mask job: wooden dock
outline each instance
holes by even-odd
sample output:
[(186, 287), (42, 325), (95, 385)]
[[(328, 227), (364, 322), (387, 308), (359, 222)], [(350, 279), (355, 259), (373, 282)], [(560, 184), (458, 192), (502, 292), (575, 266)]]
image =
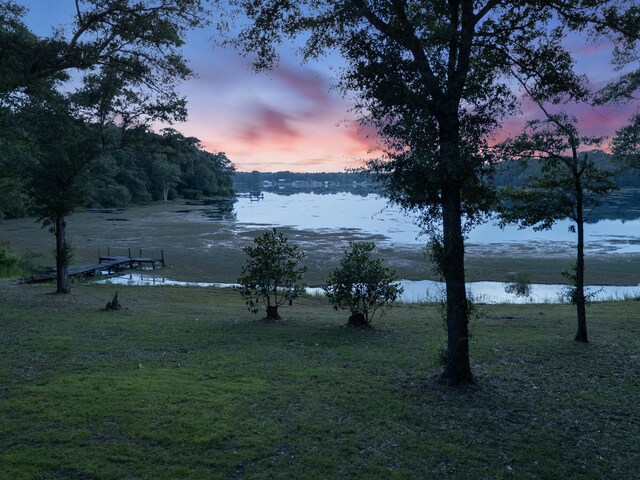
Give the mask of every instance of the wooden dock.
[[(99, 254), (98, 263), (79, 267), (69, 268), (68, 273), (69, 277), (91, 277), (103, 274), (102, 272), (106, 272), (106, 274), (112, 274), (124, 269), (144, 268), (146, 266), (154, 269), (165, 265), (164, 253), (161, 249), (161, 258), (142, 257), (142, 249), (139, 257), (131, 257), (131, 251), (129, 248), (129, 256), (111, 256), (109, 248), (107, 255), (103, 256)], [(23, 279), (18, 283), (43, 283), (57, 279), (55, 269), (46, 274)]]

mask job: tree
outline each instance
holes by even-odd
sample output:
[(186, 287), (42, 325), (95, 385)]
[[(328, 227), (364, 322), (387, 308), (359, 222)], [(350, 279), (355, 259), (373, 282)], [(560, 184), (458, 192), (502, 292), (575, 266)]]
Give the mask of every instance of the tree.
[(128, 79), (135, 79), (138, 85), (144, 85), (157, 92), (171, 92), (177, 81), (188, 78), (191, 72), (178, 49), (183, 45), (187, 31), (205, 25), (208, 12), (199, 0), (77, 0), (74, 22), (67, 31), (60, 27), (50, 38), (40, 38), (29, 31), (22, 21), (25, 9), (17, 5), (11, 0), (0, 0), (0, 70), (3, 74), (0, 83), (0, 94), (26, 88), (43, 79), (66, 79), (68, 70), (76, 70), (94, 75), (95, 71), (103, 68), (111, 72), (116, 72)]
[(545, 115), (544, 120), (536, 120), (528, 122), (526, 131), (521, 135), (505, 143), (504, 147), (511, 157), (517, 157), (526, 167), (528, 159), (540, 158), (542, 162), (541, 174), (530, 178), (529, 183), (522, 188), (507, 188), (504, 192), (505, 201), (500, 212), (503, 223), (515, 222), (522, 228), (533, 226), (535, 230), (548, 229), (557, 221), (568, 218), (573, 221), (572, 231), (577, 234), (576, 261), (573, 271), (565, 274), (573, 283), (569, 298), (577, 310), (578, 325), (575, 341), (588, 342), (586, 318), (587, 297), (585, 293), (584, 225), (588, 218), (588, 211), (601, 204), (602, 197), (617, 189), (612, 180), (616, 172), (599, 169), (587, 152), (579, 152), (580, 146), (597, 146), (603, 139), (580, 137), (576, 127), (576, 120), (563, 113), (552, 114), (538, 101)]
[(330, 273), (325, 286), (326, 295), (335, 309), (348, 309), (351, 313), (348, 323), (357, 326), (369, 326), (375, 314), (378, 310), (382, 311), (394, 303), (403, 292), (403, 288), (396, 282), (395, 273), (383, 265), (383, 261), (372, 257), (372, 253), (375, 247), (375, 242), (349, 242), (350, 250), (346, 251), (338, 267)]
[(70, 116), (67, 103), (63, 98), (53, 93), (48, 103), (33, 105), (19, 116), (32, 127), (27, 141), (31, 142), (31, 162), (25, 174), (31, 210), (44, 227), (50, 226), (56, 238), (56, 269), (57, 293), (70, 293), (68, 271), (71, 255), (71, 247), (66, 238), (66, 217), (85, 202), (89, 194), (87, 173), (90, 162), (95, 158), (99, 147), (90, 128), (84, 123)]
[[(303, 35), (306, 41), (301, 50), (304, 58), (315, 58), (328, 51), (338, 51), (347, 61), (340, 74), (339, 86), (356, 99), (355, 110), (363, 121), (375, 125), (385, 141), (387, 156), (370, 165), (370, 169), (385, 181), (389, 198), (407, 209), (420, 211), (425, 228), (434, 234), (446, 286), (447, 307), (447, 362), (442, 378), (452, 384), (474, 382), (469, 360), (468, 312), (464, 266), (464, 233), (485, 216), (495, 196), (487, 179), (493, 159), (487, 141), (504, 116), (514, 111), (517, 101), (508, 80), (513, 72), (528, 64), (544, 66), (544, 73), (571, 69), (570, 56), (561, 41), (566, 30), (583, 28), (589, 22), (598, 21), (603, 31), (611, 26), (605, 22), (617, 8), (621, 8), (620, 2), (609, 0), (603, 2), (552, 0), (545, 1), (403, 0), (352, 0), (341, 2), (314, 0), (296, 2), (231, 0), (251, 21), (232, 42), (243, 51), (256, 54), (256, 68), (269, 68), (277, 59), (276, 46), (285, 39)], [(554, 75), (544, 80), (561, 81), (562, 75)]]
[(153, 158), (151, 167), (152, 173), (152, 180), (154, 185), (162, 194), (162, 198), (164, 202), (168, 201), (169, 190), (173, 188), (177, 185), (180, 178), (180, 170), (179, 166), (169, 161), (164, 154), (156, 154)]
[(640, 170), (640, 114), (636, 114), (631, 120), (631, 122), (616, 132), (616, 135), (612, 142), (612, 152), (615, 160), (624, 167), (628, 168), (632, 168)]
[[(184, 102), (175, 92), (176, 83), (192, 75), (179, 51), (188, 30), (203, 25), (206, 11), (199, 0), (75, 0), (75, 20), (68, 34), (61, 26), (48, 38), (39, 38), (25, 26), (22, 20), (25, 10), (10, 0), (0, 0), (0, 107), (3, 118), (13, 119), (25, 109), (38, 120), (29, 125), (25, 122), (22, 138), (33, 145), (33, 160), (25, 174), (35, 213), (44, 225), (52, 225), (56, 235), (56, 261), (59, 293), (69, 293), (67, 270), (70, 251), (65, 238), (65, 217), (87, 198), (86, 175), (89, 162), (98, 154), (87, 131), (88, 120), (100, 126), (102, 133), (108, 119), (118, 115), (130, 123), (141, 116), (150, 119), (173, 119), (183, 115)], [(72, 87), (64, 88), (72, 70), (80, 72), (82, 90), (71, 95), (74, 105), (63, 98)], [(8, 144), (13, 152), (22, 145), (3, 128), (0, 147)], [(142, 110), (133, 109), (134, 104), (141, 106)]]
[(298, 245), (289, 245), (285, 236), (274, 229), (254, 239), (255, 246), (248, 246), (242, 249), (249, 257), (246, 265), (242, 267), (241, 275), (237, 281), (240, 285), (239, 290), (249, 310), (254, 313), (258, 312), (261, 305), (266, 304), (267, 320), (279, 320), (278, 307), (286, 302), (291, 305), (292, 301), (304, 293), (305, 289), (302, 279), (307, 267), (299, 265), (305, 254), (298, 250)]
[[(613, 10), (608, 14), (607, 21), (615, 26), (614, 30), (620, 33), (612, 40), (615, 46), (613, 61), (616, 70), (622, 71), (621, 75), (599, 91), (595, 101), (600, 104), (612, 103), (617, 104), (638, 100), (638, 94), (640, 90), (640, 70), (638, 58), (638, 43), (640, 39), (640, 11), (637, 7), (620, 12)], [(612, 152), (615, 161), (624, 168), (640, 169), (640, 113), (636, 113), (630, 120), (629, 124), (623, 127), (617, 132), (612, 142)]]

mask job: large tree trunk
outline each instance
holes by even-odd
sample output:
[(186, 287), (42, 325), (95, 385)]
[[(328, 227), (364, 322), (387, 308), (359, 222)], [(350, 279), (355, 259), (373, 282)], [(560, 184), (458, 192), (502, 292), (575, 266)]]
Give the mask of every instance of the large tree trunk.
[(57, 288), (56, 293), (66, 294), (70, 292), (70, 288), (68, 272), (68, 252), (66, 252), (66, 223), (64, 217), (60, 217), (55, 220), (56, 252), (56, 274)]
[(586, 316), (586, 303), (584, 289), (584, 220), (582, 190), (582, 184), (576, 179), (576, 205), (577, 249), (577, 253), (575, 279), (576, 296), (575, 298), (577, 311), (578, 325), (575, 341), (588, 343)]
[(443, 235), (443, 263), (442, 268), (446, 285), (446, 314), (448, 339), (447, 344), (447, 364), (441, 378), (450, 384), (458, 384), (473, 383), (474, 379), (470, 368), (469, 353), (468, 310), (465, 281), (464, 256), (464, 238), (462, 233), (461, 202), (460, 188), (454, 183), (447, 183), (442, 190)]
[(267, 307), (266, 311), (267, 315), (266, 319), (275, 321), (276, 320), (280, 320), (281, 318), (278, 313), (278, 306), (276, 305), (267, 305)]

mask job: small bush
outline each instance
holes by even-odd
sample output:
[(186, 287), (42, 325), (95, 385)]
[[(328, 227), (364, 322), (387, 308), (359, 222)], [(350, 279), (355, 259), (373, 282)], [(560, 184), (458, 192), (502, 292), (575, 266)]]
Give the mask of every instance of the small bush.
[(299, 265), (301, 260), (306, 254), (298, 250), (298, 246), (288, 244), (287, 238), (273, 228), (254, 240), (255, 246), (248, 246), (243, 249), (249, 257), (246, 265), (242, 267), (238, 288), (250, 311), (257, 313), (262, 305), (266, 305), (267, 320), (279, 320), (278, 307), (286, 302), (291, 305), (293, 300), (305, 292), (305, 285), (301, 282), (307, 268)]
[(382, 265), (382, 260), (373, 258), (372, 253), (375, 247), (375, 242), (350, 242), (350, 250), (347, 250), (338, 267), (330, 273), (325, 286), (326, 296), (336, 309), (348, 309), (351, 313), (349, 324), (359, 326), (369, 326), (377, 310), (383, 311), (394, 303), (403, 291), (402, 287), (396, 282), (395, 273)]
[(3, 241), (0, 245), (0, 276), (13, 276), (17, 272), (20, 260), (20, 256), (15, 252), (11, 250), (9, 244)]
[(519, 273), (515, 275), (511, 278), (509, 283), (505, 284), (505, 293), (514, 295), (517, 297), (531, 297), (531, 282), (530, 277), (526, 274)]
[(35, 253), (29, 250), (19, 253), (11, 250), (8, 243), (4, 242), (0, 244), (0, 277), (28, 277), (38, 272), (41, 268), (38, 261), (42, 257), (42, 253)]

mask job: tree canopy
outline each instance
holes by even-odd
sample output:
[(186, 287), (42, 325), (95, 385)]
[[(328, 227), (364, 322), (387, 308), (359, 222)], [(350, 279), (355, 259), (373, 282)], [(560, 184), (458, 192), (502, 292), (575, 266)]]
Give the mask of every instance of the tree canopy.
[[(91, 133), (96, 143), (91, 160), (83, 163), (82, 176), (72, 181), (83, 185), (84, 193), (75, 197), (74, 206), (111, 207), (151, 201), (192, 190), (191, 196), (227, 194), (231, 192), (232, 164), (223, 153), (212, 154), (203, 150), (197, 139), (185, 137), (171, 128), (157, 134), (150, 129), (151, 122), (170, 123), (186, 119), (186, 101), (176, 90), (180, 81), (193, 75), (179, 49), (184, 43), (187, 31), (207, 24), (209, 13), (199, 0), (162, 1), (140, 0), (77, 0), (73, 23), (68, 28), (59, 27), (48, 37), (37, 36), (23, 23), (25, 9), (13, 1), (0, 0), (0, 168), (4, 188), (0, 194), (0, 212), (6, 216), (19, 216), (36, 211), (41, 203), (27, 187), (24, 178), (30, 176), (35, 144), (42, 135), (42, 122), (29, 122), (26, 117), (41, 109), (44, 116), (56, 102), (56, 111)], [(66, 164), (70, 183), (77, 170)], [(170, 171), (171, 180), (163, 180)], [(60, 110), (63, 104), (66, 111), (63, 115)]]
[(230, 0), (230, 4), (251, 20), (231, 42), (245, 52), (255, 55), (257, 68), (268, 68), (277, 61), (277, 45), (285, 39), (303, 37), (302, 56), (313, 59), (330, 51), (338, 51), (347, 62), (339, 75), (339, 86), (355, 100), (354, 108), (363, 122), (375, 125), (385, 141), (386, 156), (370, 165), (371, 170), (385, 181), (390, 199), (408, 209), (420, 211), (426, 228), (434, 233), (446, 287), (448, 343), (447, 362), (442, 378), (452, 383), (473, 382), (468, 353), (468, 307), (466, 297), (464, 263), (464, 232), (487, 213), (494, 198), (492, 184), (488, 182), (494, 157), (490, 148), (491, 136), (506, 116), (517, 112), (518, 96), (511, 83), (514, 73), (532, 76), (537, 86), (547, 97), (573, 90), (572, 58), (562, 41), (568, 31), (589, 29), (595, 36), (617, 29), (624, 36), (637, 15), (632, 2), (582, 0), (577, 2), (561, 0), (532, 1), (462, 0), (434, 1), (400, 0), (331, 2), (327, 0), (311, 0), (298, 2)]
[[(136, 149), (126, 151), (124, 138), (132, 130), (138, 130), (138, 139), (149, 139), (147, 128), (152, 121), (174, 122), (186, 118), (185, 100), (176, 91), (178, 83), (192, 74), (179, 50), (184, 43), (186, 32), (207, 22), (206, 12), (200, 0), (75, 0), (74, 22), (68, 31), (59, 26), (49, 37), (37, 37), (23, 22), (24, 9), (11, 0), (0, 0), (0, 171), (9, 172), (19, 186), (1, 196), (0, 203), (3, 213), (12, 208), (27, 206), (45, 225), (52, 224), (56, 239), (57, 292), (69, 293), (68, 275), (69, 251), (65, 235), (65, 217), (89, 198), (91, 177), (94, 194), (102, 204), (117, 199), (125, 203), (133, 196), (126, 196), (128, 188), (115, 180), (117, 163), (114, 157), (132, 159), (143, 153), (147, 159), (147, 189), (156, 192), (166, 199), (181, 177), (177, 150), (169, 146), (169, 134), (162, 135), (164, 151), (155, 151), (152, 143), (138, 144)], [(204, 158), (196, 142), (180, 137), (178, 144), (192, 150), (188, 154), (202, 159), (198, 164), (210, 172), (223, 172), (231, 166), (215, 156)], [(115, 143), (106, 133), (119, 129), (120, 143)], [(146, 180), (136, 172), (131, 176), (140, 188)], [(88, 175), (95, 167), (100, 175)]]

